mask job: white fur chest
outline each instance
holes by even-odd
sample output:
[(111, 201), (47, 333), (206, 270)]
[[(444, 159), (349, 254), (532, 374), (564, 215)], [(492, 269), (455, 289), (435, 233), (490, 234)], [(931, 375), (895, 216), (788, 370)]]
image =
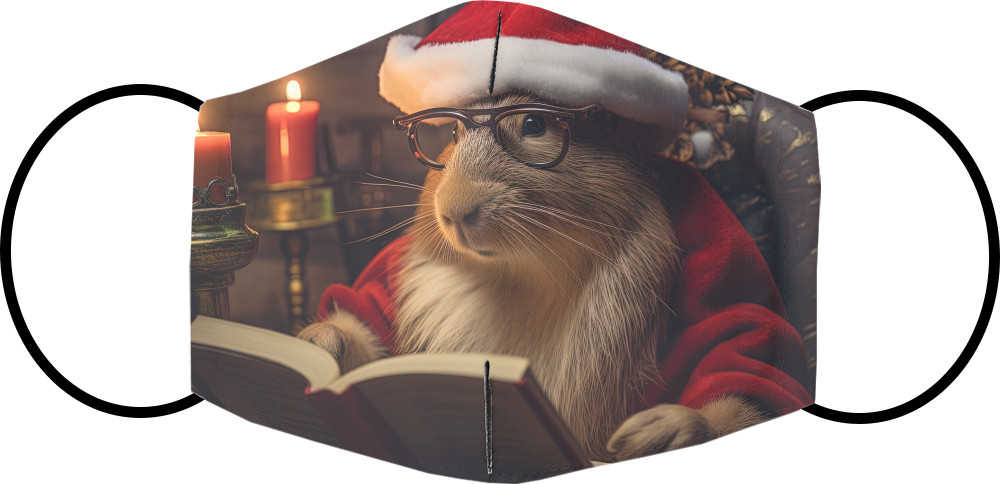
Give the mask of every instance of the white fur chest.
[(424, 259), (417, 255), (409, 255), (399, 275), (399, 293), (397, 297), (396, 337), (398, 352), (476, 352), (509, 354), (529, 358), (536, 370), (547, 363), (545, 356), (553, 351), (551, 338), (567, 316), (564, 311), (553, 320), (538, 321), (541, 311), (531, 310), (532, 301), (524, 301), (517, 293), (487, 275), (465, 271), (458, 267)]

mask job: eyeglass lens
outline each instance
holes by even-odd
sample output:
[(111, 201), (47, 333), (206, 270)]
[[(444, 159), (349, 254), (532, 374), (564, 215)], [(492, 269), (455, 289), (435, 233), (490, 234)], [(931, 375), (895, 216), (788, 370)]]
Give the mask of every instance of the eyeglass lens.
[(420, 121), (416, 127), (417, 143), (420, 150), (429, 161), (443, 164), (445, 160), (441, 159), (441, 155), (445, 148), (455, 139), (454, 132), (460, 123), (454, 118), (446, 117), (440, 118), (433, 118)]
[[(505, 116), (497, 120), (496, 140), (509, 154), (523, 163), (534, 164), (545, 164), (557, 159), (562, 155), (563, 137), (569, 135), (563, 129), (557, 118), (549, 113), (524, 113)], [(447, 160), (441, 158), (441, 154), (452, 141), (461, 140), (465, 133), (465, 126), (455, 118), (447, 117), (437, 117), (421, 120), (416, 127), (416, 142), (420, 150), (429, 161), (446, 165)]]

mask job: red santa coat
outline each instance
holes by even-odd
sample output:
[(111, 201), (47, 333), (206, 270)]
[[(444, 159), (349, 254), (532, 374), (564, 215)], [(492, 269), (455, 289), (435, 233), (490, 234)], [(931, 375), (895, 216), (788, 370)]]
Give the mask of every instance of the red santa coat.
[[(665, 204), (674, 224), (681, 252), (681, 269), (673, 287), (669, 303), (676, 315), (670, 317), (670, 334), (659, 354), (663, 355), (660, 375), (665, 386), (652, 382), (647, 386), (646, 403), (650, 406), (660, 403), (676, 403), (695, 408), (725, 394), (740, 394), (777, 416), (811, 405), (813, 398), (802, 385), (807, 371), (805, 350), (800, 336), (786, 320), (784, 307), (774, 281), (758, 249), (734, 215), (702, 176), (688, 165), (665, 161), (670, 188), (665, 189)], [(396, 314), (394, 299), (398, 263), (409, 248), (410, 238), (405, 236), (387, 245), (369, 264), (351, 287), (335, 284), (326, 289), (319, 304), (317, 320), (325, 319), (333, 310), (334, 304), (366, 321), (391, 352), (396, 353), (392, 327)]]

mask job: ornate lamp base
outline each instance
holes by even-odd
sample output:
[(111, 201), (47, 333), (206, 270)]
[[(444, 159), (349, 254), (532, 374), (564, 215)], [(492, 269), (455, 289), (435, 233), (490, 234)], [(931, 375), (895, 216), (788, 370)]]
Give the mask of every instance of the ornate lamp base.
[(255, 257), (258, 245), (259, 234), (245, 224), (247, 204), (242, 203), (206, 208), (192, 209), (191, 271), (192, 311), (201, 314), (226, 319), (230, 317), (228, 287), (235, 282), (235, 271), (249, 264)]
[(334, 210), (334, 184), (339, 180), (335, 177), (318, 177), (305, 180), (280, 183), (250, 182), (243, 193), (250, 206), (248, 216), (251, 224), (262, 230), (281, 232), (280, 246), (286, 261), (286, 292), (290, 332), (296, 333), (308, 323), (306, 319), (307, 297), (308, 293), (305, 278), (305, 256), (308, 246), (307, 230), (333, 224), (337, 220)]

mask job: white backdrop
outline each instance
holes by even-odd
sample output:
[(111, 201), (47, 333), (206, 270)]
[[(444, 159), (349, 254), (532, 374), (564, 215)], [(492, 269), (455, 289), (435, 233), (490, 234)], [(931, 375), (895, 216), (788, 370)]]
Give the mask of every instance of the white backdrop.
[[(36, 340), (54, 364), (77, 385), (102, 398), (126, 405), (154, 405), (189, 393), (187, 294), (190, 171), (195, 112), (163, 99), (133, 98), (107, 102), (75, 118), (48, 144), (31, 171), (18, 207), (13, 240), (14, 274), (23, 311)], [(915, 396), (944, 373), (966, 342), (981, 304), (987, 258), (984, 224), (971, 182), (946, 144), (914, 118), (881, 105), (827, 107), (817, 115), (824, 192), (821, 229), (818, 402), (834, 408), (857, 411), (879, 410)], [(922, 105), (948, 124), (969, 148), (995, 193), (1000, 193), (1000, 170), (995, 153), (997, 81), (995, 15), (970, 2), (949, 1), (946, 9), (883, 6), (870, 2), (840, 2), (825, 8), (799, 2), (674, 2), (671, 6), (641, 7), (638, 0), (586, 4), (563, 0), (534, 2), (796, 104), (839, 89), (871, 89), (892, 92)], [(27, 149), (48, 122), (76, 100), (103, 88), (128, 83), (161, 83), (207, 99), (249, 88), (313, 64), (452, 4), (448, 1), (322, 3), (246, 7), (238, 3), (175, 2), (145, 7), (126, 2), (19, 2), (5, 7), (1, 41), (0, 177), (8, 184)], [(61, 392), (32, 362), (4, 311), (0, 332), (3, 385), (0, 480), (12, 482), (100, 478), (108, 482), (238, 479), (243, 482), (398, 480), (435, 483), (444, 479), (351, 454), (250, 424), (205, 402), (174, 416), (143, 420), (116, 418), (86, 408)], [(827, 422), (799, 412), (698, 447), (555, 478), (551, 482), (582, 483), (633, 480), (721, 482), (762, 482), (863, 480), (969, 481), (995, 469), (1000, 338), (994, 326), (964, 374), (942, 396), (913, 415), (880, 425), (854, 426)]]

